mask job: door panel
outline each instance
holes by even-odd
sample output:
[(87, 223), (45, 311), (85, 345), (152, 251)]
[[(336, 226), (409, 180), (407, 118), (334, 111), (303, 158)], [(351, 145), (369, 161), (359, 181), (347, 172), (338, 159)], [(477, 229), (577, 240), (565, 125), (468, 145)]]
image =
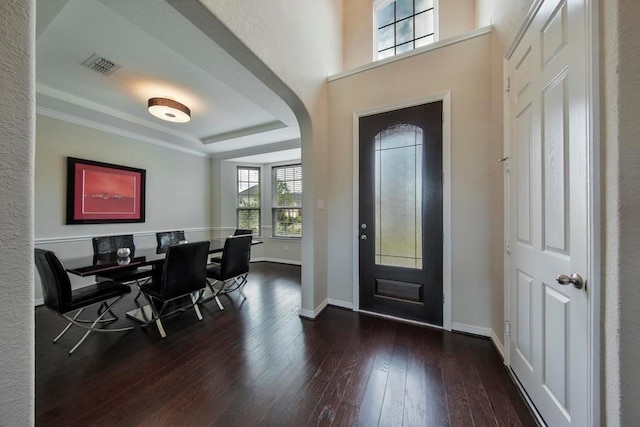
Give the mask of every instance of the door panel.
[(548, 425), (559, 426), (588, 426), (588, 354), (587, 323), (588, 293), (569, 284), (562, 285), (555, 279), (560, 275), (585, 274), (589, 271), (587, 247), (590, 230), (587, 218), (588, 206), (587, 99), (586, 24), (585, 3), (581, 0), (545, 0), (507, 63), (508, 75), (514, 82), (514, 89), (508, 95), (509, 126), (510, 132), (509, 215), (511, 251), (508, 261), (510, 335), (509, 342), (509, 361), (511, 368)]
[(359, 123), (360, 145), (360, 305), (361, 309), (442, 325), (442, 101), (361, 118)]

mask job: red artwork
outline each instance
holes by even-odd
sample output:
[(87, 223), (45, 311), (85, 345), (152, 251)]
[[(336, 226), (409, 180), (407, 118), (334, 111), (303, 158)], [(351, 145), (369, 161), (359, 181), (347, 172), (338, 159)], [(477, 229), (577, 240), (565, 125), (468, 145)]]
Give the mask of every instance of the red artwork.
[(68, 158), (68, 175), (67, 224), (86, 223), (133, 222), (144, 222), (144, 198), (145, 170), (72, 158)]

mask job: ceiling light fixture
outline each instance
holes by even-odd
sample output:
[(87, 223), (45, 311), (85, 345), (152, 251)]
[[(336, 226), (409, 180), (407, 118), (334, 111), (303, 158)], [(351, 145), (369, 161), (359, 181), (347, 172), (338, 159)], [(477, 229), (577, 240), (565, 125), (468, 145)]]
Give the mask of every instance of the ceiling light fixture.
[(178, 123), (185, 123), (190, 121), (190, 109), (183, 104), (168, 98), (150, 98), (148, 101), (148, 109), (149, 113), (158, 118), (168, 121)]

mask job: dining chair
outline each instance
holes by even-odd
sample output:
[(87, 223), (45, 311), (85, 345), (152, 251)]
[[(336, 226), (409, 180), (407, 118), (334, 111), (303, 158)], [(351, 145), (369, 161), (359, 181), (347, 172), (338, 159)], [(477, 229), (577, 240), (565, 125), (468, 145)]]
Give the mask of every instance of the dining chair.
[[(59, 335), (54, 338), (53, 342), (56, 343), (69, 329), (73, 324), (87, 330), (87, 331), (69, 352), (70, 356), (78, 348), (91, 332), (119, 332), (131, 330), (133, 327), (106, 329), (100, 328), (100, 324), (115, 322), (118, 318), (112, 310), (122, 297), (131, 291), (130, 287), (114, 281), (103, 281), (72, 291), (70, 280), (62, 264), (54, 252), (39, 249), (35, 249), (35, 264), (40, 277), (44, 299), (44, 305), (49, 309), (69, 322)], [(79, 318), (85, 308), (98, 303), (104, 304), (104, 308), (94, 320)], [(72, 318), (68, 313), (78, 310)], [(111, 318), (104, 318), (107, 313), (111, 314)], [(108, 302), (112, 297), (114, 301)]]
[(251, 235), (253, 234), (253, 230), (251, 229), (244, 229), (236, 228), (234, 232), (234, 236), (245, 235)]
[(169, 245), (178, 244), (182, 242), (186, 242), (185, 234), (183, 230), (178, 230), (174, 231), (158, 232), (156, 234), (157, 245), (157, 249), (158, 253), (165, 253)]
[[(250, 235), (253, 235), (253, 230), (251, 229), (244, 229), (236, 228), (234, 232), (233, 236)], [(222, 259), (221, 255), (216, 255), (218, 256), (215, 256), (210, 259), (210, 263), (220, 263)]]
[[(94, 256), (108, 255), (117, 253), (118, 249), (127, 248), (131, 251), (129, 257), (133, 258), (135, 251), (134, 236), (130, 234), (128, 235), (121, 235), (94, 237), (92, 241)], [(110, 273), (106, 272), (102, 273), (97, 276), (98, 281), (106, 280), (138, 285), (149, 280), (153, 273), (153, 268), (149, 267), (137, 267)], [(139, 292), (133, 300), (139, 299), (140, 293)]]
[(207, 272), (206, 267), (210, 241), (204, 241), (177, 245), (168, 246), (161, 274), (154, 275), (151, 281), (139, 285), (140, 291), (149, 302), (153, 315), (148, 324), (155, 322), (162, 339), (167, 336), (161, 318), (179, 311), (184, 311), (184, 307), (165, 313), (171, 302), (187, 296), (191, 298), (192, 306), (199, 320), (203, 319), (197, 304), (202, 294), (208, 283), (206, 278)]
[[(240, 235), (238, 236), (228, 237), (225, 241), (222, 257), (220, 263), (211, 264), (207, 266), (207, 278), (213, 279), (213, 283), (209, 280), (207, 283), (220, 310), (225, 310), (219, 298), (220, 295), (227, 294), (238, 290), (244, 299), (246, 299), (243, 289), (247, 282), (247, 276), (249, 271), (252, 239), (252, 235)], [(217, 291), (212, 284), (220, 281), (220, 287)]]

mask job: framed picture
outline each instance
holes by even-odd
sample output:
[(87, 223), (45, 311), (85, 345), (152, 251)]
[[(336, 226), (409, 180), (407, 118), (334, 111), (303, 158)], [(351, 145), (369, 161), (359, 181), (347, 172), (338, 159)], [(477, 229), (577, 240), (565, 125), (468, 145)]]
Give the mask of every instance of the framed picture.
[(142, 169), (68, 157), (67, 162), (67, 201), (66, 224), (130, 223), (145, 221), (145, 187), (146, 171)]

